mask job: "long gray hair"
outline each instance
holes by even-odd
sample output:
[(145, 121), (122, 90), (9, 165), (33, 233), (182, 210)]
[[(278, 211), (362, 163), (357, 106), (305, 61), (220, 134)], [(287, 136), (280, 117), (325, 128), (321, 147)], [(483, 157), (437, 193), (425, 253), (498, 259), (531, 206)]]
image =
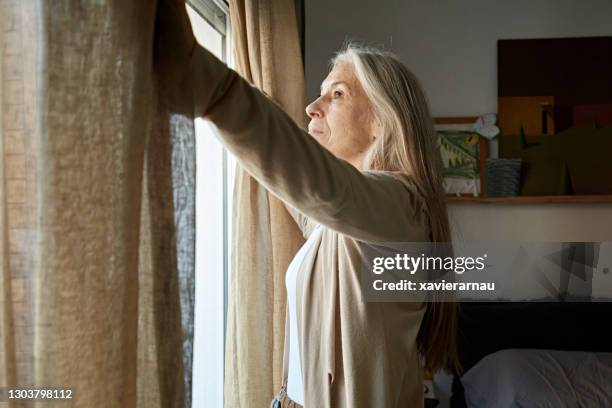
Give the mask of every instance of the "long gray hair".
[[(331, 62), (332, 66), (341, 63), (347, 63), (353, 66), (356, 75), (371, 103), (380, 131), (364, 157), (363, 170), (401, 171), (411, 177), (425, 198), (429, 209), (432, 237), (432, 241), (450, 243), (451, 239), (443, 181), (442, 164), (432, 120), (425, 95), (416, 77), (394, 54), (374, 48), (348, 43)], [(458, 359), (456, 341), (458, 307), (455, 302), (434, 302), (427, 303), (427, 309), (417, 337), (417, 345), (425, 363), (425, 368), (431, 371), (446, 370), (461, 370)]]

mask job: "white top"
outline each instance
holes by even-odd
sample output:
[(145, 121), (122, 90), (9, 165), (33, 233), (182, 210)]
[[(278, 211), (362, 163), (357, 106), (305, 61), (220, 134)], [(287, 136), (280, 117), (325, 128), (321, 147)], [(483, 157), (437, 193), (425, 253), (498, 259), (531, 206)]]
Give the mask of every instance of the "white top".
[(297, 272), (303, 261), (305, 255), (313, 245), (320, 230), (320, 225), (317, 225), (310, 235), (308, 239), (297, 253), (288, 268), (286, 275), (287, 301), (289, 306), (289, 320), (290, 330), (288, 371), (287, 390), (287, 394), (290, 399), (301, 405), (304, 405), (304, 398), (303, 381), (300, 357), (299, 352), (299, 343), (297, 325), (297, 301), (296, 297), (297, 287)]

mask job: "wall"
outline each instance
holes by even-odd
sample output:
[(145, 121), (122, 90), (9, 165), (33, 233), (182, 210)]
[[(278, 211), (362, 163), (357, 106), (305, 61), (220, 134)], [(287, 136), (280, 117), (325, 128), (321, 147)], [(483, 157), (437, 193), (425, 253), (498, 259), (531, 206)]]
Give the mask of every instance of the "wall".
[(357, 39), (380, 45), (397, 53), (421, 81), (428, 94), (434, 116), (469, 116), (495, 110), (497, 105), (496, 62), (496, 39), (541, 38), (612, 35), (612, 2), (605, 0), (572, 1), (568, 0), (511, 1), (471, 0), (458, 1), (396, 0), (367, 1), (363, 0), (306, 0), (305, 5), (306, 33), (306, 74), (308, 94), (311, 99), (317, 94), (319, 86), (327, 71), (327, 61), (342, 45), (346, 38)]
[[(305, 5), (305, 68), (309, 101), (318, 96), (318, 89), (327, 72), (328, 60), (347, 38), (362, 40), (382, 46), (397, 53), (419, 78), (429, 98), (433, 116), (472, 116), (488, 112), (495, 112), (497, 107), (496, 58), (496, 39), (541, 38), (612, 35), (612, 0), (573, 1), (569, 0), (509, 1), (474, 0), (456, 1), (422, 1), (306, 0)], [(455, 239), (484, 240), (612, 241), (612, 204), (539, 205), (451, 204), (449, 214)], [(448, 380), (437, 378), (438, 394), (448, 393)]]

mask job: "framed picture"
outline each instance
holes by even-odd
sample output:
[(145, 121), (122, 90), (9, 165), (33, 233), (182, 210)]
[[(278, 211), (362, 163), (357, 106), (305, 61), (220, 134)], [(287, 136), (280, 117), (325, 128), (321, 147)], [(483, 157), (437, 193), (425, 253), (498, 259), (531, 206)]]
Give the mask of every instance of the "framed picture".
[(484, 185), (485, 166), (488, 149), (486, 138), (470, 130), (479, 117), (436, 117), (434, 121), (434, 127), (437, 133), (444, 170), (444, 187), (447, 194), (459, 196), (484, 196)]

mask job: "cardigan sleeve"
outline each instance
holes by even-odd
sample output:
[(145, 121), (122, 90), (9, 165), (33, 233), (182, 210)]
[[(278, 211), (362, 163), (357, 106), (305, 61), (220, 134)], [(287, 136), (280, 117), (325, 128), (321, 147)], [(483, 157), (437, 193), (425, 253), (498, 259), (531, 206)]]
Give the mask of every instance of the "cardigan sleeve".
[(336, 157), (296, 124), (278, 105), (228, 67), (203, 47), (196, 45), (191, 57), (190, 65), (196, 117), (204, 117), (215, 124), (218, 138), (248, 172), (266, 188), (289, 206), (298, 210), (302, 215), (341, 233), (362, 241), (421, 241), (430, 234), (426, 204), (409, 177), (399, 173), (383, 171), (360, 171), (345, 160)]
[(316, 225), (314, 222), (297, 210), (289, 205), (285, 203), (285, 207), (297, 224), (301, 231), (304, 239), (307, 240)]

